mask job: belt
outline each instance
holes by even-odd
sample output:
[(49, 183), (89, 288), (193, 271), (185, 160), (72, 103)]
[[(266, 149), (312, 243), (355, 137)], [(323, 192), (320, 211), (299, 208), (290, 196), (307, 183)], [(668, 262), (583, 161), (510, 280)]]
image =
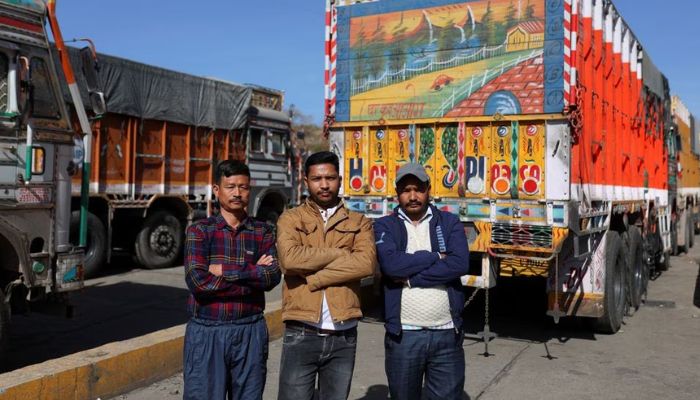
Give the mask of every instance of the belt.
[(324, 329), (305, 324), (301, 322), (295, 321), (286, 321), (286, 328), (304, 334), (322, 336), (330, 336), (343, 335), (347, 332), (351, 331), (357, 327), (344, 330), (338, 330)]

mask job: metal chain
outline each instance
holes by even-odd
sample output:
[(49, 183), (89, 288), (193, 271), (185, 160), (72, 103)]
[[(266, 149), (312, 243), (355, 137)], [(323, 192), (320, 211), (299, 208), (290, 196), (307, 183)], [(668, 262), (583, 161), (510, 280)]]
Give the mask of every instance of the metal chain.
[(489, 290), (488, 286), (485, 290), (485, 325), (488, 326), (489, 326)]
[(482, 288), (476, 288), (476, 289), (469, 298), (464, 305), (463, 309), (466, 309), (474, 299), (478, 293), (481, 289)]

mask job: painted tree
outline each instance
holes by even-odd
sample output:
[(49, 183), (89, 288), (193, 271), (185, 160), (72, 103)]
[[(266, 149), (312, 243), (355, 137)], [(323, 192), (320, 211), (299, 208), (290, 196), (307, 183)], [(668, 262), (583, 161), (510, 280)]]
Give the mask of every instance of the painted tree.
[(443, 61), (450, 60), (455, 52), (457, 45), (461, 39), (461, 35), (458, 30), (454, 26), (454, 20), (450, 18), (443, 27), (438, 28), (438, 35), (437, 42), (439, 54), (437, 58)]
[(482, 17), (477, 29), (478, 33), (477, 34), (483, 46), (484, 45), (491, 44), (490, 39), (492, 38), (494, 29), (493, 23), (494, 23), (493, 13), (491, 5), (491, 1), (488, 1), (486, 11)]
[(369, 59), (368, 60), (368, 74), (375, 79), (382, 74), (386, 65), (386, 57), (385, 50), (386, 46), (383, 28), (380, 17), (377, 15), (377, 25), (371, 37), (368, 52)]
[(362, 61), (366, 55), (367, 38), (366, 36), (364, 23), (361, 21), (357, 35), (357, 39), (355, 45), (353, 46), (352, 53), (354, 53), (353, 68), (353, 79), (363, 79), (365, 74), (365, 65)]
[(400, 23), (392, 30), (392, 41), (388, 44), (392, 47), (389, 52), (389, 69), (393, 72), (401, 70), (407, 61), (407, 50), (408, 48), (406, 40), (404, 36), (408, 28), (404, 23), (404, 15), (402, 12)]
[(511, 1), (507, 9), (505, 17), (505, 27), (506, 31), (513, 27), (514, 26), (518, 23), (516, 13), (517, 15), (517, 11), (513, 0), (511, 0)]
[(526, 20), (530, 20), (535, 19), (535, 11), (534, 4), (531, 3), (531, 0), (528, 0), (525, 10), (525, 18)]

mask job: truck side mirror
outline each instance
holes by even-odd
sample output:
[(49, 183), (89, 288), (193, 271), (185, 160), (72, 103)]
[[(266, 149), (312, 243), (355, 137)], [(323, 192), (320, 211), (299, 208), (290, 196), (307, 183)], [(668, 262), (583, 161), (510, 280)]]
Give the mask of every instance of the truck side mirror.
[(85, 47), (80, 50), (80, 55), (82, 66), (82, 71), (87, 83), (90, 103), (93, 111), (96, 115), (101, 115), (107, 112), (104, 94), (101, 89), (98, 77), (99, 67), (95, 52), (89, 47)]
[(20, 123), (26, 125), (31, 114), (30, 110), (32, 103), (32, 95), (33, 89), (31, 79), (31, 65), (29, 59), (24, 56), (18, 56), (19, 74), (18, 103), (18, 107), (20, 114)]

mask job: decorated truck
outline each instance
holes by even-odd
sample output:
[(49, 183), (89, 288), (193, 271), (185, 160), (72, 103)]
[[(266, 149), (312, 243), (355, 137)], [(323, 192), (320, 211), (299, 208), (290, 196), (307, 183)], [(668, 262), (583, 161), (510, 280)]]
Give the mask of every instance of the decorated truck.
[[(82, 147), (90, 149), (90, 124), (76, 85), (75, 77), (55, 15), (55, 0), (2, 0), (0, 4), (0, 354), (7, 341), (11, 313), (27, 310), (31, 304), (47, 301), (68, 305), (68, 294), (83, 287), (84, 246), (87, 238), (87, 192), (77, 199), (75, 244), (70, 242), (71, 204), (71, 178), (79, 183), (78, 187), (87, 188), (87, 175), (79, 175), (78, 165), (82, 163), (85, 171), (89, 172), (90, 160), (74, 154), (74, 140), (83, 143)], [(68, 92), (75, 105), (77, 128), (71, 126), (69, 113), (65, 106), (58, 76), (59, 68), (66, 78)], [(94, 72), (94, 54), (88, 48), (84, 53), (83, 72)], [(102, 93), (90, 90), (93, 111), (104, 109)], [(45, 24), (50, 24), (55, 48), (50, 45)]]
[[(93, 123), (93, 167), (89, 176), (89, 211), (87, 221), (90, 234), (86, 245), (85, 276), (93, 276), (117, 253), (132, 254), (138, 263), (145, 268), (162, 268), (175, 265), (181, 259), (186, 226), (192, 221), (216, 213), (217, 203), (211, 191), (215, 167), (220, 160), (233, 159), (248, 163), (251, 171), (251, 188), (250, 215), (275, 222), (293, 197), (290, 140), (290, 116), (283, 112), (283, 92), (251, 84), (239, 84), (177, 72), (117, 57), (100, 54), (98, 80), (104, 89), (108, 112)], [(80, 180), (73, 178), (73, 232), (77, 232), (80, 191)], [(72, 58), (79, 59), (80, 53), (70, 48)]]
[(673, 126), (677, 136), (677, 164), (676, 174), (678, 185), (678, 191), (676, 209), (674, 221), (677, 227), (677, 240), (673, 243), (674, 255), (680, 250), (688, 251), (693, 245), (695, 234), (699, 233), (700, 225), (700, 150), (694, 117), (678, 96), (672, 96), (672, 104)]
[(675, 176), (669, 176), (675, 142), (672, 126), (669, 83), (610, 0), (403, 0), (355, 1), (329, 0), (326, 12), (326, 125), (332, 150), (342, 157), (344, 168), (343, 195), (349, 207), (375, 218), (386, 214), (398, 205), (393, 184), (398, 167), (411, 160), (423, 164), (431, 176), (433, 201), (438, 207), (458, 215), (464, 224), (470, 248), (472, 272), (463, 278), (463, 284), (487, 290), (499, 280), (511, 277), (546, 277), (549, 314), (557, 320), (565, 316), (594, 318), (599, 331), (614, 333), (620, 328), (623, 318), (641, 305), (651, 271), (668, 263), (672, 245), (671, 205), (675, 203)]

